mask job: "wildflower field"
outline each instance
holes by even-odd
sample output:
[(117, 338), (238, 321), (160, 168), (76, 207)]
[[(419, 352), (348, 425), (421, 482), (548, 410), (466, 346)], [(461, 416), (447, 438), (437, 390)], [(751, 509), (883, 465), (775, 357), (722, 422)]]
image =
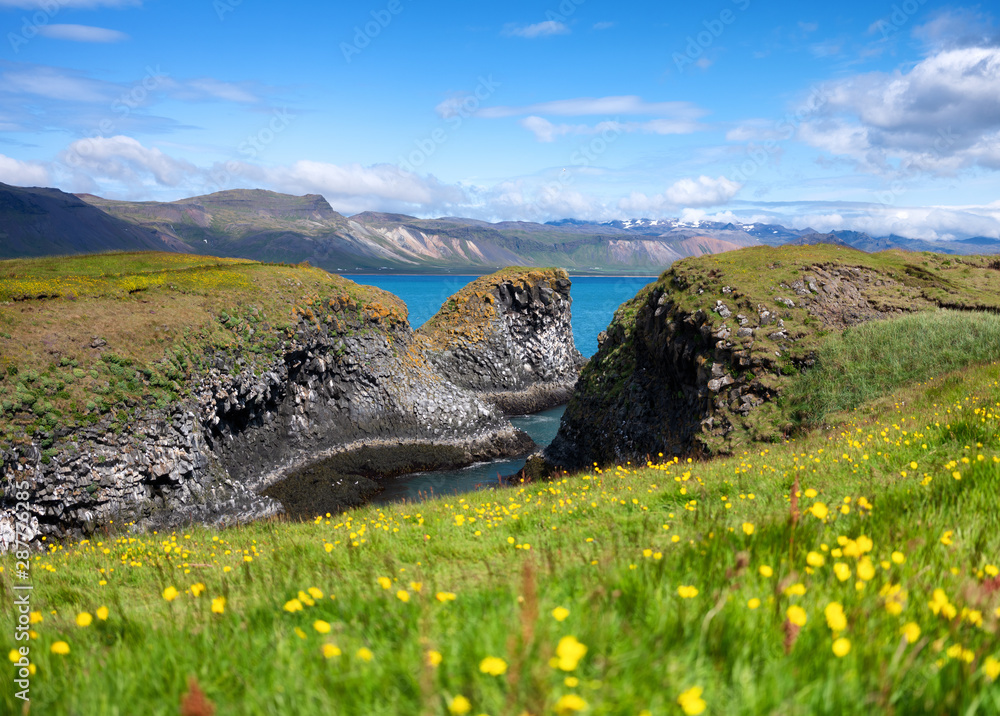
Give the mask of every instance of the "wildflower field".
[[(107, 533), (77, 544), (53, 545), (32, 560), (31, 713), (38, 714), (487, 714), (737, 714), (1000, 713), (1000, 366), (995, 362), (917, 383), (857, 409), (837, 427), (706, 463), (653, 459), (645, 466), (628, 465), (414, 504), (356, 510), (303, 523), (272, 522), (218, 532), (202, 528), (168, 534)], [(2, 559), (3, 638), (13, 650), (12, 558)], [(4, 713), (21, 713), (8, 668), (0, 695)]]

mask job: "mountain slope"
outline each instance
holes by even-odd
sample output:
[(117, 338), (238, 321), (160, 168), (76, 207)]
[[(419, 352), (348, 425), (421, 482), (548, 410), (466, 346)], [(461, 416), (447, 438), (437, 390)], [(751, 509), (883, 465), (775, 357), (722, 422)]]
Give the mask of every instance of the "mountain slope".
[(52, 188), (22, 188), (0, 183), (0, 258), (58, 255), (102, 252), (116, 250), (142, 250), (175, 251), (180, 248), (177, 243), (149, 228), (136, 226), (109, 215), (74, 196)]

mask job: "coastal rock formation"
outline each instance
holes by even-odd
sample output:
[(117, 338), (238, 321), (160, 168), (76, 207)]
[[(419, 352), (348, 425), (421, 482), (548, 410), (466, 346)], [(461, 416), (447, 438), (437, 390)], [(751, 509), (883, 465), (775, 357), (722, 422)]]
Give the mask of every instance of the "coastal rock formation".
[[(417, 341), (406, 320), (406, 307), (393, 295), (307, 268), (280, 269), (293, 277), (277, 285), (298, 288), (308, 276), (321, 290), (291, 310), (292, 319), (280, 326), (256, 307), (244, 304), (221, 315), (224, 332), (235, 333), (235, 345), (220, 345), (188, 358), (186, 375), (173, 383), (177, 399), (153, 404), (153, 397), (104, 412), (96, 421), (24, 437), (0, 449), (0, 552), (12, 547), (17, 523), (27, 541), (84, 536), (109, 523), (134, 523), (140, 527), (170, 527), (194, 521), (223, 525), (279, 514), (283, 505), (271, 496), (280, 481), (319, 460), (361, 454), (368, 465), (383, 452), (391, 457), (390, 474), (524, 454), (535, 447), (528, 436), (512, 427), (500, 410), (426, 360), (423, 339)], [(106, 351), (115, 340), (86, 343), (86, 355), (97, 354), (93, 370), (72, 369), (96, 385), (115, 385), (116, 379), (141, 387), (156, 384), (156, 371)], [(322, 505), (356, 505), (373, 485), (356, 478), (348, 485), (313, 483), (309, 489), (334, 492)], [(262, 265), (239, 263), (236, 268), (262, 281)], [(31, 401), (43, 411), (53, 408), (38, 398)], [(20, 485), (29, 485), (26, 501), (19, 497)], [(28, 504), (27, 516), (19, 514), (18, 501)], [(175, 297), (164, 290), (165, 303)]]
[(527, 414), (566, 403), (585, 360), (575, 347), (570, 319), (571, 313), (570, 281), (567, 273), (560, 269), (535, 270), (508, 269), (476, 280), (448, 299), (440, 311), (416, 332), (430, 363), (457, 385), (472, 391), (507, 414)]
[(898, 252), (869, 255), (850, 249), (821, 245), (815, 246), (746, 249), (722, 255), (681, 261), (619, 308), (595, 355), (584, 369), (565, 414), (558, 435), (543, 455), (549, 467), (578, 468), (596, 464), (643, 463), (665, 457), (728, 453), (755, 440), (776, 440), (784, 430), (773, 402), (793, 375), (812, 366), (822, 336), (860, 323), (938, 307), (1000, 311), (996, 269), (989, 259)]

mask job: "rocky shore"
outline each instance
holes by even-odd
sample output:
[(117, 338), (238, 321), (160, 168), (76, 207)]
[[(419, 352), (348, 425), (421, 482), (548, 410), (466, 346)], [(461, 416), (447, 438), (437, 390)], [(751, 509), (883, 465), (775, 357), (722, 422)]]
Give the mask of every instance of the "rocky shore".
[(754, 442), (780, 440), (788, 429), (774, 403), (794, 375), (813, 366), (822, 337), (861, 323), (944, 307), (997, 311), (996, 269), (987, 259), (897, 252), (872, 255), (846, 248), (818, 246), (750, 249), (680, 261), (618, 310), (608, 330), (600, 337), (600, 348), (582, 373), (554, 442), (530, 466), (537, 475), (557, 467), (572, 469), (598, 464), (641, 464), (675, 456), (694, 457), (731, 453)]
[[(478, 280), (490, 288), (479, 301), (490, 309), (491, 320), (478, 326), (479, 308), (462, 301), (463, 322), (490, 350), (477, 352), (464, 335), (414, 336), (399, 300), (379, 290), (364, 306), (345, 295), (296, 310), (295, 326), (285, 330), (270, 362), (244, 360), (240, 354), (222, 351), (205, 358), (212, 367), (190, 377), (178, 400), (166, 409), (150, 408), (137, 411), (126, 430), (116, 429), (109, 414), (96, 424), (60, 434), (48, 450), (35, 443), (9, 446), (0, 453), (3, 495), (0, 505), (0, 552), (14, 543), (15, 483), (30, 483), (29, 539), (81, 538), (106, 525), (131, 523), (140, 528), (171, 527), (192, 522), (225, 525), (286, 513), (298, 517), (357, 506), (378, 489), (377, 479), (417, 470), (456, 467), (482, 460), (527, 454), (535, 447), (526, 434), (511, 427), (501, 403), (470, 386), (464, 360), (474, 355), (488, 364), (491, 381), (480, 386), (496, 389), (508, 375), (514, 388), (528, 396), (515, 407), (528, 408), (569, 392), (578, 358), (569, 329), (569, 281), (546, 292), (540, 280), (507, 270), (501, 277)], [(526, 289), (532, 300), (517, 300), (506, 285)], [(441, 359), (447, 353), (461, 360)]]
[(429, 361), (443, 374), (508, 415), (529, 414), (567, 403), (585, 360), (575, 347), (570, 320), (572, 299), (568, 274), (560, 269), (509, 269), (473, 282), (448, 299), (440, 311), (417, 331)]

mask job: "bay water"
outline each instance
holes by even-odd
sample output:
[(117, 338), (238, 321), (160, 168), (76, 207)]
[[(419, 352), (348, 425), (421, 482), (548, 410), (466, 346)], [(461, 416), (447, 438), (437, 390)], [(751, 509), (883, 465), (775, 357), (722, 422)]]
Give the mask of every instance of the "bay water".
[[(606, 329), (619, 305), (632, 297), (656, 277), (572, 277), (571, 295), (573, 299), (571, 321), (576, 347), (586, 358), (598, 351), (597, 339), (600, 332)], [(371, 501), (377, 504), (425, 499), (429, 497), (461, 493), (497, 485), (501, 476), (516, 474), (523, 466), (525, 461), (521, 458), (474, 464), (462, 469), (415, 473), (380, 481), (385, 490)], [(450, 296), (478, 277), (474, 275), (379, 275), (345, 275), (358, 283), (376, 286), (399, 296), (408, 306), (410, 326), (416, 329), (435, 314)], [(535, 414), (510, 417), (514, 426), (527, 432), (540, 447), (546, 447), (555, 437), (565, 405)]]
[[(572, 325), (576, 347), (587, 358), (597, 352), (597, 335), (608, 326), (615, 311), (621, 303), (635, 296), (639, 290), (657, 277), (601, 277), (579, 276), (571, 277)], [(416, 329), (434, 315), (453, 294), (478, 277), (474, 275), (402, 275), (380, 274), (350, 275), (343, 276), (361, 284), (372, 285), (390, 292), (401, 298), (408, 305), (410, 326)]]

